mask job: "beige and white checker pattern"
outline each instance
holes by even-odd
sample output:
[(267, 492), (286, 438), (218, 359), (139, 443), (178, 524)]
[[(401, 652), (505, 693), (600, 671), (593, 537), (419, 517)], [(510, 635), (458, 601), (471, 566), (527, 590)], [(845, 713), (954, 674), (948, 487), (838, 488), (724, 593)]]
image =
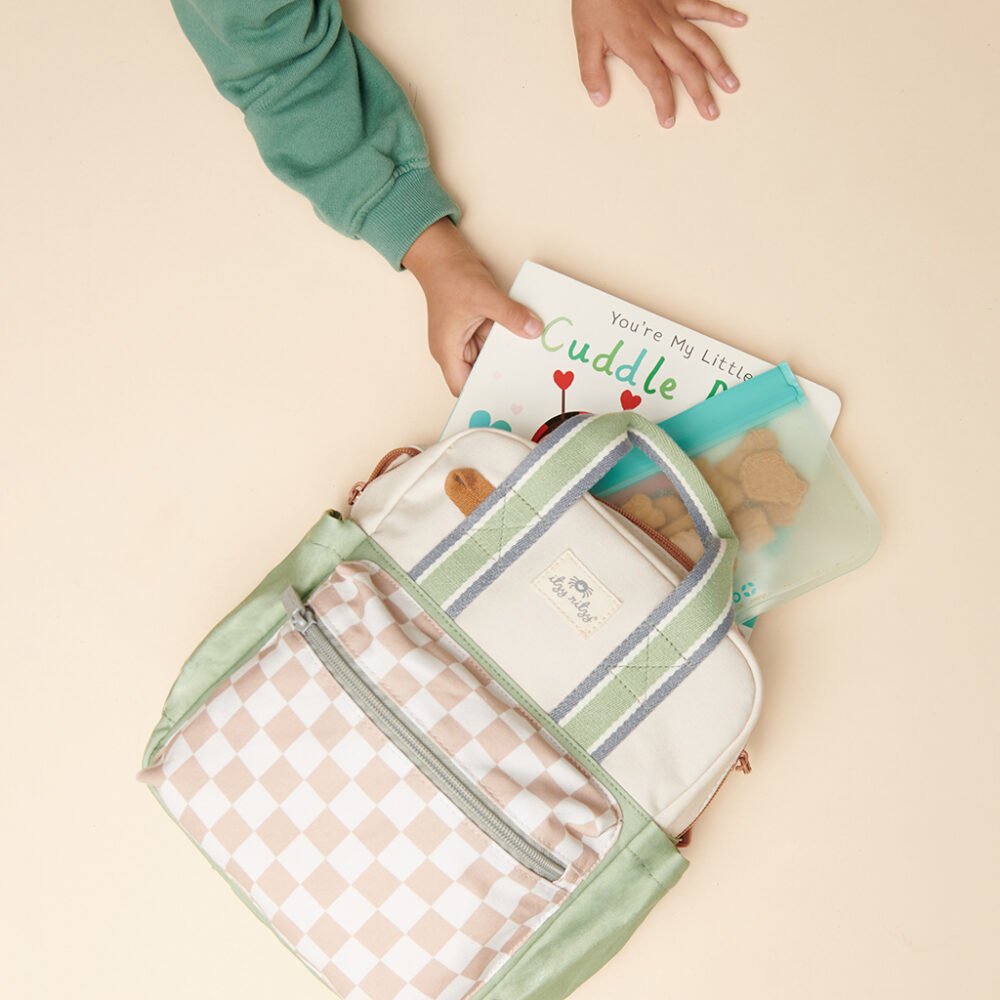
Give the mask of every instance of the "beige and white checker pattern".
[(621, 817), (615, 801), (556, 746), (544, 731), (465, 650), (452, 640), (391, 576), (372, 562), (345, 563), (311, 597), (310, 604), (363, 670), (420, 730), (447, 752), (457, 767), (492, 799), (518, 827), (576, 869), (580, 877), (589, 872), (614, 840)]
[[(465, 773), (482, 775), (481, 787), (504, 805), (509, 816), (570, 864), (565, 879), (552, 884), (523, 868), (481, 832), (399, 752), (361, 712), (290, 626), (282, 626), (268, 646), (224, 683), (182, 729), (147, 775), (167, 807), (216, 865), (241, 887), (282, 937), (344, 1000), (463, 999), (485, 982), (556, 908), (615, 841), (621, 817), (605, 792), (562, 758), (539, 729), (493, 690), (497, 686), (465, 656), (385, 573), (368, 563), (343, 566), (316, 596), (318, 612), (349, 648), (385, 679), (385, 688), (413, 717), (432, 718), (431, 737), (463, 750)], [(513, 776), (526, 765), (525, 745), (539, 762), (523, 773), (533, 775), (524, 800)], [(494, 718), (467, 703), (476, 683)], [(367, 629), (380, 621), (377, 603), (393, 622), (372, 633)], [(538, 803), (555, 802), (560, 815), (543, 817)], [(499, 720), (525, 739), (516, 744), (496, 724)], [(420, 679), (407, 683), (398, 667)]]

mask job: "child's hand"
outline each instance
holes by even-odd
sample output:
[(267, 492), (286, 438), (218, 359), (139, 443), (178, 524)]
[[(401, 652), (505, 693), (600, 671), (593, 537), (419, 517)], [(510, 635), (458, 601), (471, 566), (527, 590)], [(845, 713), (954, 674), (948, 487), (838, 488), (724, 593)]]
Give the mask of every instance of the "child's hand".
[(629, 64), (652, 95), (658, 119), (663, 127), (672, 127), (675, 121), (675, 102), (670, 74), (679, 76), (702, 116), (710, 121), (720, 114), (709, 89), (708, 74), (726, 92), (735, 92), (740, 85), (711, 38), (690, 21), (707, 20), (737, 28), (747, 22), (744, 14), (709, 0), (573, 0), (572, 11), (582, 81), (595, 105), (603, 106), (610, 98), (610, 85), (604, 62), (606, 54), (616, 55)]
[(500, 291), (489, 271), (449, 219), (442, 219), (428, 227), (418, 238), (402, 258), (402, 265), (414, 274), (423, 289), (427, 301), (429, 346), (431, 355), (439, 365), (450, 390), (457, 397), (464, 384), (494, 321), (522, 337), (531, 338), (540, 336), (543, 326), (542, 321), (524, 306), (515, 302)]

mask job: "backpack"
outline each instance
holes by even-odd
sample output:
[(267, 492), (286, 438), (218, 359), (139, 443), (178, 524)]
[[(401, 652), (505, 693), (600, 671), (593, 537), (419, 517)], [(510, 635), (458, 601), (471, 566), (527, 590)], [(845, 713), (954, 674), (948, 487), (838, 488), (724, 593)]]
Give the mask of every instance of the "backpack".
[[(350, 518), (330, 510), (251, 594), (207, 636), (181, 670), (144, 754), (143, 781), (245, 903), (342, 999), (561, 1000), (614, 955), (688, 865), (679, 850), (691, 825), (733, 768), (746, 769), (745, 745), (760, 708), (760, 678), (754, 658), (733, 624), (731, 589), (736, 541), (720, 505), (693, 464), (662, 430), (632, 411), (568, 419), (536, 445), (492, 427), (469, 430), (425, 449), (398, 449), (353, 494)], [(590, 496), (588, 490), (635, 446), (670, 476), (704, 551), (694, 564), (662, 538)]]

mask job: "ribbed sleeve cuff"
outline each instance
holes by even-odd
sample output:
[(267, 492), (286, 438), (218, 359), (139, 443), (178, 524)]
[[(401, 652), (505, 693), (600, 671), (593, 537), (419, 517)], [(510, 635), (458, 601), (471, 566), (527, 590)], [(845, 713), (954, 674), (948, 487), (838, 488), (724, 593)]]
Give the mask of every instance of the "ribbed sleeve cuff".
[(418, 168), (404, 172), (397, 176), (388, 191), (368, 213), (358, 234), (360, 238), (369, 243), (398, 270), (402, 270), (401, 259), (419, 235), (434, 222), (447, 216), (457, 222), (460, 215), (457, 205), (443, 189), (429, 168)]

